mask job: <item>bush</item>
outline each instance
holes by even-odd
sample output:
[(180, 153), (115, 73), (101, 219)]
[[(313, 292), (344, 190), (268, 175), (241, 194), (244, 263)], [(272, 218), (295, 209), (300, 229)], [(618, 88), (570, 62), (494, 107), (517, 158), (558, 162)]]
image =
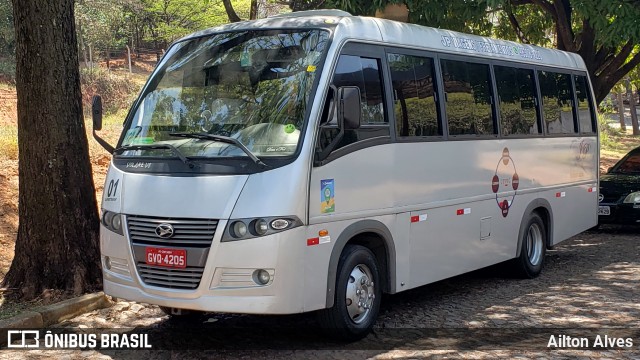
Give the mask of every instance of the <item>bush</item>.
[(615, 148), (617, 144), (614, 138), (615, 136), (620, 135), (620, 130), (614, 128), (609, 125), (607, 118), (604, 114), (598, 113), (597, 115), (598, 123), (600, 130), (600, 142), (601, 148)]
[(18, 156), (17, 130), (17, 126), (13, 125), (3, 125), (0, 122), (0, 160), (17, 160)]
[(135, 83), (128, 78), (123, 76), (110, 74), (107, 70), (98, 68), (92, 69), (81, 69), (80, 75), (81, 81), (83, 105), (85, 112), (89, 112), (91, 108), (91, 102), (94, 95), (101, 95), (105, 113), (114, 113), (121, 109), (126, 109), (131, 105), (139, 88)]

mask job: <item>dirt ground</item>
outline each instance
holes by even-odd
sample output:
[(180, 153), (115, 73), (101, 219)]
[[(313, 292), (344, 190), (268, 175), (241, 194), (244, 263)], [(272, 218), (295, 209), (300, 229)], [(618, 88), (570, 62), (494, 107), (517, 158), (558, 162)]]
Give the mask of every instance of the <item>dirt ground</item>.
[(0, 87), (0, 126), (5, 125), (12, 125), (17, 123), (17, 115), (16, 111), (17, 103), (17, 99), (15, 89), (11, 87), (4, 88)]

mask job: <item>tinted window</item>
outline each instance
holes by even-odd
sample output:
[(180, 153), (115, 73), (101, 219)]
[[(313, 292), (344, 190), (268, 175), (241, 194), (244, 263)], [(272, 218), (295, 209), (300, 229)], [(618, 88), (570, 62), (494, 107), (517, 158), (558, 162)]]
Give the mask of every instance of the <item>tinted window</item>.
[[(340, 141), (332, 150), (336, 150), (353, 143), (366, 139), (380, 137), (389, 135), (388, 121), (385, 116), (382, 89), (383, 89), (380, 71), (380, 60), (349, 55), (340, 55), (332, 83), (324, 107), (319, 136), (317, 144), (318, 150), (325, 151), (333, 141)], [(337, 140), (340, 132), (337, 122), (337, 109), (335, 100), (336, 94), (335, 89), (344, 86), (356, 86), (360, 89), (361, 95), (362, 117), (361, 122), (363, 126), (356, 130), (345, 130), (342, 138)]]
[(438, 119), (438, 107), (435, 100), (436, 96), (433, 72), (433, 59), (399, 54), (389, 54), (388, 57), (392, 80), (397, 132), (399, 136), (434, 136), (443, 135)]
[(499, 99), (500, 111), (501, 131), (503, 135), (518, 135), (537, 134), (541, 133), (538, 123), (538, 113), (536, 109), (536, 95), (534, 74), (533, 70), (510, 68), (512, 67), (495, 66), (494, 68)]
[(494, 134), (494, 130), (491, 100), (490, 74), (489, 65), (448, 60), (441, 61), (445, 93), (447, 119), (449, 128), (449, 135), (475, 135)]
[(640, 152), (629, 155), (621, 164), (619, 164), (615, 170), (615, 172), (624, 173), (640, 173)]
[(347, 86), (356, 86), (360, 89), (361, 95), (362, 113), (361, 124), (373, 124), (386, 122), (383, 110), (383, 96), (379, 62), (378, 59), (367, 58), (349, 55), (341, 55), (335, 71), (334, 84), (336, 87)]
[(540, 71), (538, 76), (542, 98), (542, 108), (547, 134), (572, 134), (576, 132), (572, 106), (573, 98), (570, 79), (570, 75), (544, 71)]
[(580, 131), (583, 133), (595, 133), (594, 123), (595, 123), (593, 115), (591, 103), (592, 103), (587, 80), (585, 76), (575, 76), (575, 85), (577, 101), (577, 110), (580, 126)]

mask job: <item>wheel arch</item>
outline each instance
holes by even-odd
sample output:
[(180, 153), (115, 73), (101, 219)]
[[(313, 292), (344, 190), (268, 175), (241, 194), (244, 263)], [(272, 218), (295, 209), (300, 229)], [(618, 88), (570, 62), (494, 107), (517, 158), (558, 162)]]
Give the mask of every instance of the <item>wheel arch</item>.
[(379, 221), (375, 220), (361, 220), (350, 225), (345, 228), (338, 237), (334, 244), (330, 258), (327, 277), (326, 308), (331, 308), (334, 304), (336, 277), (340, 257), (346, 245), (351, 244), (360, 245), (366, 247), (373, 252), (375, 256), (381, 271), (380, 275), (383, 280), (382, 288), (382, 292), (390, 293), (395, 293), (395, 274), (396, 260), (395, 248), (391, 232), (386, 225)]
[(539, 198), (530, 202), (523, 215), (518, 235), (518, 239), (516, 257), (520, 256), (522, 245), (522, 240), (525, 230), (523, 225), (534, 212), (538, 214), (542, 219), (545, 225), (546, 237), (547, 244), (545, 244), (547, 249), (551, 249), (553, 242), (553, 212), (550, 203), (545, 199)]

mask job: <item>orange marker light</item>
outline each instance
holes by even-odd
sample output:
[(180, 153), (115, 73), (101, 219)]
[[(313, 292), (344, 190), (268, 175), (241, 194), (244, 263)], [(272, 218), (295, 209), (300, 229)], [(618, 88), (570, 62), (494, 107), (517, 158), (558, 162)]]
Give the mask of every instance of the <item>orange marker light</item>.
[(327, 230), (323, 229), (324, 230), (320, 230), (318, 234), (321, 237), (326, 236), (330, 233)]

